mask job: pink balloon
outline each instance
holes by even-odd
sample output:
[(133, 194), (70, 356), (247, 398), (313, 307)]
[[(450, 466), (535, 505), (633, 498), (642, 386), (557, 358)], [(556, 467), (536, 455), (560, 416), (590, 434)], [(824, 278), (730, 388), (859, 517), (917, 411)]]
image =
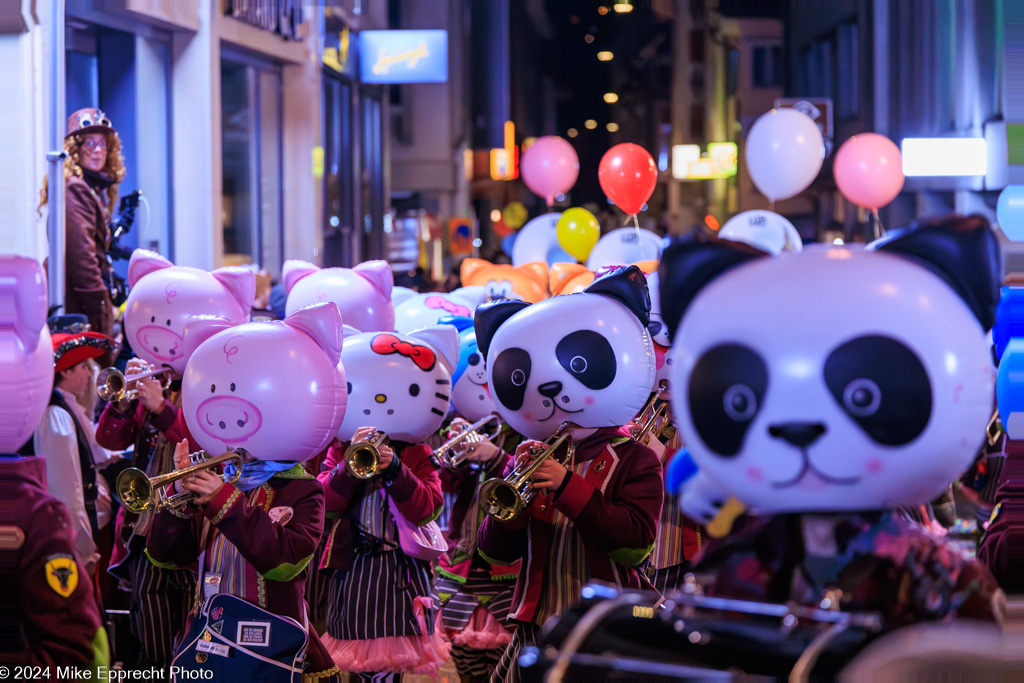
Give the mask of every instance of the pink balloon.
[(891, 140), (877, 133), (866, 133), (853, 136), (840, 147), (834, 160), (834, 177), (838, 188), (845, 197), (856, 205), (875, 211), (893, 201), (902, 189), (905, 179), (902, 169), (901, 151)]
[(40, 264), (32, 259), (16, 256), (0, 256), (0, 453), (13, 453), (30, 439), (49, 402), (54, 378), (53, 348), (46, 323), (47, 307), (47, 286)]
[(317, 454), (331, 442), (342, 422), (347, 404), (346, 374), (339, 361), (342, 343), (342, 319), (334, 302), (324, 302), (301, 309), (283, 321), (245, 323), (238, 326), (223, 317), (195, 316), (186, 323), (184, 342), (188, 362), (182, 382), (181, 407), (189, 431), (201, 447), (211, 455), (242, 447), (259, 460), (303, 461)]
[(576, 151), (569, 142), (559, 136), (542, 136), (524, 152), (520, 165), (520, 170), (523, 181), (531, 191), (545, 199), (548, 206), (553, 205), (557, 194), (565, 194), (572, 188), (578, 178), (579, 162)]
[(255, 276), (251, 270), (235, 267), (220, 268), (211, 272), (183, 266), (176, 266), (158, 253), (136, 248), (130, 259), (128, 273), (130, 289), (125, 311), (125, 335), (136, 355), (152, 365), (169, 367), (177, 377), (184, 372), (187, 359), (183, 352), (182, 337), (186, 322), (191, 316), (204, 315), (222, 316), (236, 323), (248, 322), (255, 294)]
[(395, 323), (394, 309), (391, 298), (394, 277), (388, 261), (376, 260), (363, 262), (350, 269), (337, 267), (323, 268), (304, 261), (288, 260), (284, 262), (282, 278), (287, 295), (286, 314), (290, 315), (303, 307), (323, 301), (333, 301), (340, 310), (344, 323), (362, 332), (393, 330)]

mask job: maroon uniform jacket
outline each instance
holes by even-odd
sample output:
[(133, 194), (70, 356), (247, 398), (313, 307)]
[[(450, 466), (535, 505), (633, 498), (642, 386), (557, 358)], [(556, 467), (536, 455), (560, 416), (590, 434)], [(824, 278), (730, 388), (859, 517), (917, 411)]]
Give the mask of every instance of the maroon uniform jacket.
[(107, 663), (108, 652), (106, 634), (102, 627), (91, 581), (75, 558), (74, 533), (65, 506), (46, 491), (45, 460), (41, 457), (0, 459), (0, 593), (3, 597), (0, 607), (0, 662), (8, 666), (30, 665), (49, 668), (49, 676), (56, 680), (58, 666), (79, 668)]
[(550, 557), (554, 510), (563, 513), (577, 530), (584, 544), (591, 578), (629, 588), (649, 588), (649, 584), (637, 568), (649, 555), (653, 547), (664, 495), (661, 463), (653, 451), (624, 435), (624, 427), (602, 428), (577, 443), (574, 459), (575, 464), (590, 463), (584, 476), (572, 474), (561, 492), (549, 506), (539, 494), (522, 515), (509, 522), (499, 522), (488, 515), (481, 526), (478, 538), (479, 552), (493, 564), (510, 564), (518, 559), (522, 561), (509, 618), (527, 622), (532, 621), (545, 583), (560, 581), (559, 577), (545, 574)]
[[(113, 403), (108, 403), (100, 417), (96, 430), (96, 440), (99, 445), (110, 450), (123, 450), (134, 446), (133, 465), (142, 469), (151, 477), (173, 470), (173, 448), (163, 448), (164, 462), (160, 461), (161, 449), (157, 448), (161, 437), (172, 445), (184, 439), (189, 439), (190, 453), (198, 450), (185, 425), (183, 414), (171, 400), (165, 398), (164, 409), (157, 415), (147, 410), (141, 401), (136, 401), (131, 411), (123, 412)], [(138, 551), (138, 546), (143, 544), (148, 533), (153, 514), (149, 512), (138, 515), (129, 514), (122, 507), (118, 512), (115, 524), (115, 543), (109, 567), (110, 572), (120, 578), (130, 578), (121, 566), (133, 550)], [(132, 543), (134, 537), (138, 537), (140, 541)]]
[[(244, 570), (245, 595), (239, 596), (272, 613), (292, 618), (301, 623), (306, 623), (305, 590), (306, 567), (315, 554), (324, 526), (324, 502), (322, 486), (297, 465), (292, 469), (278, 474), (257, 488), (244, 493), (229, 483), (224, 484), (209, 504), (201, 508), (190, 505), (183, 511), (162, 511), (156, 515), (147, 542), (147, 553), (156, 566), (169, 569), (180, 569), (196, 564), (202, 551), (200, 544), (204, 520), (216, 527), (207, 533), (207, 548), (212, 543), (215, 533), (220, 533), (235, 546), (246, 563)], [(323, 672), (334, 666), (311, 626), (306, 672)]]
[[(360, 508), (365, 482), (349, 474), (344, 465), (344, 452), (348, 445), (335, 443), (330, 448), (324, 464), (325, 471), (317, 477), (324, 483), (327, 514), (333, 517), (320, 569), (348, 569), (352, 564), (353, 551), (349, 540), (354, 525), (358, 525)], [(388, 494), (407, 521), (416, 525), (425, 525), (439, 516), (444, 504), (437, 467), (432, 460), (433, 450), (426, 444), (410, 445), (392, 441), (391, 446), (401, 463), (398, 475), (388, 488)]]

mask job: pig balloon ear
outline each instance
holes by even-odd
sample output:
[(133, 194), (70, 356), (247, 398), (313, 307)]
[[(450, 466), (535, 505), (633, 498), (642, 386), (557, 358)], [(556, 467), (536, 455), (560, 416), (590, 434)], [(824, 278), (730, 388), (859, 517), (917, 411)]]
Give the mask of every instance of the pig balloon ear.
[(35, 349), (40, 339), (40, 331), (46, 325), (47, 303), (47, 283), (40, 264), (33, 259), (17, 256), (0, 258), (0, 326), (12, 325), (23, 346), (28, 350)]
[(425, 342), (437, 351), (439, 358), (451, 375), (458, 362), (459, 354), (459, 341), (458, 330), (452, 325), (437, 325), (423, 328), (410, 332), (408, 336)]
[(390, 266), (386, 260), (370, 260), (357, 265), (352, 269), (371, 283), (372, 286), (386, 298), (391, 298), (392, 291), (394, 284), (394, 276)]
[(308, 334), (316, 341), (330, 361), (332, 365), (337, 365), (340, 361), (343, 338), (343, 326), (341, 312), (332, 300), (311, 305), (300, 309), (285, 319), (284, 323)]
[(234, 322), (221, 316), (202, 315), (190, 317), (185, 323), (183, 335), (183, 344), (186, 359), (190, 358), (197, 348), (208, 339), (218, 333), (235, 326)]
[(320, 270), (320, 267), (308, 262), (299, 260), (286, 260), (282, 269), (282, 278), (286, 294), (289, 294), (295, 284), (303, 278)]
[(129, 287), (134, 287), (139, 280), (146, 275), (152, 272), (163, 269), (173, 267), (173, 263), (158, 253), (149, 250), (141, 249), (135, 249), (130, 258), (128, 270), (128, 281)]
[(237, 267), (217, 268), (211, 273), (231, 294), (245, 312), (252, 310), (255, 294), (255, 274), (249, 269)]

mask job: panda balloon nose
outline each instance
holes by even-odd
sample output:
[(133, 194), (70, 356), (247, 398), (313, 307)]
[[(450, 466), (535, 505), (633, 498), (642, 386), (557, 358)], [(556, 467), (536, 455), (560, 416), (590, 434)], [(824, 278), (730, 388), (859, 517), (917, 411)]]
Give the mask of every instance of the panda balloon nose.
[(540, 385), (538, 388), (539, 393), (549, 398), (553, 398), (561, 392), (563, 384), (557, 380)]
[(819, 423), (793, 422), (774, 425), (769, 426), (769, 432), (772, 437), (781, 438), (795, 446), (802, 448), (806, 447), (815, 441), (826, 432), (826, 427)]

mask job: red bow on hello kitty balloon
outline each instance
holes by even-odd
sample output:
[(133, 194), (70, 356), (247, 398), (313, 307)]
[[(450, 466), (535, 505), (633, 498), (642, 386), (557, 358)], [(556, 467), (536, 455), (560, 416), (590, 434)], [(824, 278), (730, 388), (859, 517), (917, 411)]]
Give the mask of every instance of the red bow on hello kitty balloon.
[(436, 359), (435, 352), (427, 346), (413, 344), (402, 340), (392, 334), (381, 334), (374, 337), (371, 343), (371, 349), (376, 353), (383, 355), (396, 353), (408, 357), (422, 370), (429, 371), (434, 367)]

